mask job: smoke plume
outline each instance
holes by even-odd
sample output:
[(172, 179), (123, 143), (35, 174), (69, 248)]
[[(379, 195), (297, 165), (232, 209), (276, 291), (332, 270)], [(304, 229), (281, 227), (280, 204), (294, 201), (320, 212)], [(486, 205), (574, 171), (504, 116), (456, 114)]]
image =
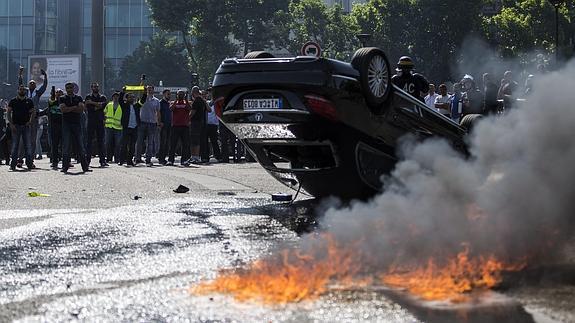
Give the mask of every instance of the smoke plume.
[(384, 266), (400, 259), (411, 260), (456, 253), (464, 243), (470, 247), (472, 253), (484, 254), (488, 252), (504, 259), (517, 259), (523, 257), (540, 260), (543, 255), (548, 256), (561, 247), (562, 241), (573, 232), (575, 204), (575, 144), (574, 140), (575, 110), (575, 62), (571, 62), (564, 70), (540, 76), (535, 82), (536, 90), (526, 103), (511, 111), (505, 116), (486, 119), (480, 123), (469, 140), (471, 156), (466, 158), (453, 151), (446, 142), (439, 140), (403, 146), (405, 160), (399, 163), (390, 178), (386, 178), (386, 191), (368, 203), (358, 203), (346, 209), (330, 209), (322, 221), (322, 229), (328, 231), (341, 243), (361, 241), (359, 248), (362, 253), (376, 257), (378, 266)]

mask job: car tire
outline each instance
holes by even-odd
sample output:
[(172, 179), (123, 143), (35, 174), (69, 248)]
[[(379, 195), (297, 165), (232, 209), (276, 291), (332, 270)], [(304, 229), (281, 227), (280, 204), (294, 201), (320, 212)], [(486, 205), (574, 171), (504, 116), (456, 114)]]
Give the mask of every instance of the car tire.
[(356, 51), (351, 61), (351, 65), (360, 73), (360, 83), (364, 97), (368, 105), (373, 108), (379, 108), (382, 104), (386, 102), (390, 94), (392, 86), (391, 81), (391, 71), (388, 59), (383, 50), (376, 47), (366, 47)]
[(476, 124), (483, 118), (483, 115), (479, 114), (471, 114), (464, 116), (460, 122), (460, 126), (465, 129), (466, 129), (468, 133), (471, 133)]
[(244, 56), (244, 59), (253, 59), (270, 58), (274, 58), (274, 57), (271, 53), (264, 51), (254, 51), (250, 52)]

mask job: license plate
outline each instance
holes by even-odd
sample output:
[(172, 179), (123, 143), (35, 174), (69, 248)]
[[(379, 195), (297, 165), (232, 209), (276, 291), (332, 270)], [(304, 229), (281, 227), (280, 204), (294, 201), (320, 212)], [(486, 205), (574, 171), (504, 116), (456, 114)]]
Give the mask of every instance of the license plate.
[(243, 106), (244, 110), (249, 110), (270, 109), (281, 109), (283, 105), (282, 99), (280, 98), (274, 98), (272, 99), (244, 99), (243, 102)]

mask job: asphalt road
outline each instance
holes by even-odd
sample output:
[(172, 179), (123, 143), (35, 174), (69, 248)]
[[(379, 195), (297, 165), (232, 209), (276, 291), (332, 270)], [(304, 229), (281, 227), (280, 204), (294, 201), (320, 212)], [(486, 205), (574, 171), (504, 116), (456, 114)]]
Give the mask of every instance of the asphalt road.
[[(66, 175), (48, 169), (46, 160), (37, 163), (40, 169), (30, 172), (9, 172), (7, 166), (0, 166), (0, 177), (4, 183), (0, 199), (0, 322), (17, 321), (30, 322), (85, 321), (173, 321), (308, 322), (314, 321), (333, 322), (409, 322), (439, 320), (411, 308), (379, 288), (372, 287), (354, 290), (333, 290), (314, 301), (278, 306), (265, 306), (255, 303), (238, 302), (226, 295), (191, 295), (187, 289), (203, 280), (213, 278), (220, 269), (238, 267), (268, 254), (278, 245), (297, 241), (300, 232), (313, 230), (316, 203), (302, 194), (295, 204), (271, 202), (270, 193), (289, 191), (269, 176), (256, 164), (218, 164), (188, 168), (168, 167), (146, 167), (128, 168), (116, 166), (81, 175)], [(510, 316), (508, 321), (575, 322), (575, 288), (559, 280), (551, 280), (543, 283), (514, 285), (501, 291), (520, 303), (521, 315)], [(177, 194), (172, 191), (181, 184), (191, 188), (187, 194)], [(49, 193), (49, 197), (28, 197), (29, 192)]]

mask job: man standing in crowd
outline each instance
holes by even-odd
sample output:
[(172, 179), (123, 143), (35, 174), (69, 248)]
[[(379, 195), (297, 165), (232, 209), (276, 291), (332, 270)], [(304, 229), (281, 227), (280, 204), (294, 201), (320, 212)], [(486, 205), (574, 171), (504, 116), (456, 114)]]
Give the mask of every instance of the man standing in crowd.
[(106, 150), (107, 152), (107, 163), (113, 162), (120, 163), (120, 151), (122, 136), (122, 119), (123, 113), (119, 101), (120, 93), (116, 92), (112, 95), (112, 101), (107, 104), (104, 110), (105, 124), (105, 142), (107, 146)]
[(161, 122), (163, 125), (160, 130), (160, 136), (158, 156), (157, 156), (160, 164), (164, 165), (167, 163), (166, 158), (168, 156), (170, 144), (170, 137), (172, 126), (172, 112), (170, 108), (171, 93), (169, 89), (165, 89), (162, 94), (162, 98), (160, 101), (160, 108)]
[(192, 89), (193, 104), (192, 105), (190, 128), (191, 138), (191, 155), (190, 163), (197, 164), (203, 163), (200, 158), (201, 138), (202, 134), (205, 130), (206, 120), (206, 111), (211, 111), (211, 108), (207, 105), (205, 100), (202, 97), (199, 87), (195, 86)]
[(103, 167), (109, 166), (106, 161), (106, 154), (104, 138), (105, 134), (104, 123), (104, 108), (107, 102), (107, 98), (99, 93), (99, 84), (95, 82), (91, 84), (91, 94), (87, 95), (85, 99), (85, 104), (88, 114), (87, 137), (87, 160), (89, 165), (93, 154), (93, 148), (94, 134), (95, 134), (98, 147), (98, 153), (100, 166)]
[[(210, 150), (209, 146), (211, 145), (212, 152), (215, 159), (221, 160), (221, 154), (219, 145), (218, 140), (218, 133), (219, 121), (216, 115), (212, 100), (207, 101), (210, 110), (207, 114), (206, 133), (206, 138), (209, 142), (205, 144), (206, 148), (201, 160), (209, 162), (210, 158)], [(209, 96), (210, 92), (208, 92), (208, 100)]]
[[(448, 93), (447, 91), (447, 87), (444, 83), (439, 86), (439, 90), (440, 94), (436, 97), (434, 104), (435, 109), (436, 108), (438, 112), (445, 116), (445, 117), (450, 118), (450, 102), (451, 98)], [(430, 86), (430, 90), (431, 92), (431, 88)]]
[[(127, 166), (134, 166), (133, 158), (135, 151), (135, 147), (138, 136), (138, 128), (140, 124), (140, 110), (142, 106), (142, 102), (146, 102), (146, 94), (145, 91), (140, 101), (136, 103), (134, 94), (130, 93), (125, 94), (125, 87), (120, 94), (119, 101), (122, 111), (122, 116), (121, 120), (122, 126), (122, 141), (120, 155), (120, 165), (126, 162)], [(124, 95), (126, 99), (124, 102)]]
[(181, 144), (182, 153), (180, 162), (182, 166), (188, 166), (189, 164), (188, 160), (190, 156), (190, 113), (192, 110), (192, 106), (185, 97), (185, 92), (180, 90), (177, 94), (176, 100), (172, 103), (170, 108), (172, 113), (171, 134), (168, 165), (173, 167), (175, 160), (175, 153), (178, 142)]
[(71, 163), (70, 153), (72, 142), (77, 150), (76, 153), (82, 167), (84, 173), (90, 171), (86, 157), (82, 127), (81, 123), (82, 121), (81, 115), (84, 113), (85, 108), (82, 97), (74, 94), (74, 83), (66, 83), (65, 87), (66, 95), (60, 99), (60, 108), (62, 112), (63, 161), (62, 172), (67, 173)]
[(430, 83), (429, 85), (429, 89), (428, 93), (425, 97), (424, 100), (426, 105), (431, 108), (435, 108), (435, 103), (436, 99), (438, 96), (436, 92), (435, 91), (435, 85)]
[(144, 103), (140, 110), (140, 124), (138, 128), (138, 137), (136, 149), (136, 164), (142, 162), (141, 158), (143, 153), (144, 146), (144, 142), (146, 142), (145, 162), (148, 167), (154, 166), (151, 159), (155, 154), (156, 134), (158, 127), (162, 127), (163, 125), (161, 121), (160, 108), (160, 101), (154, 95), (154, 87), (150, 85), (146, 87), (147, 97), (143, 102)]
[[(40, 73), (44, 78), (44, 82), (40, 88), (36, 88), (36, 81), (31, 79), (28, 83), (28, 91), (27, 95), (32, 101), (36, 110), (36, 112), (30, 126), (31, 146), (32, 152), (36, 152), (36, 140), (38, 129), (38, 121), (37, 119), (40, 115), (40, 98), (45, 92), (47, 88), (48, 82), (48, 78), (44, 69), (40, 69)], [(18, 79), (19, 85), (23, 85), (23, 74), (24, 68), (20, 66), (19, 73), (19, 77)], [(18, 166), (21, 167), (22, 163), (22, 158), (25, 152), (20, 152), (20, 158), (18, 162)]]
[(483, 113), (486, 115), (492, 115), (497, 114), (499, 109), (498, 98), (498, 89), (497, 85), (493, 81), (491, 75), (488, 73), (483, 74), (484, 96), (484, 106)]
[(28, 97), (26, 92), (27, 90), (23, 85), (19, 85), (17, 96), (9, 102), (7, 109), (7, 116), (12, 133), (12, 145), (10, 169), (14, 171), (17, 165), (20, 142), (22, 138), (26, 159), (26, 164), (29, 170), (35, 169), (36, 168), (33, 162), (33, 151), (31, 145), (32, 138), (31, 135), (31, 125), (36, 119), (36, 110), (33, 101)]
[(62, 89), (57, 89), (57, 91), (53, 85), (50, 98), (48, 102), (49, 133), (50, 135), (50, 146), (51, 152), (50, 156), (51, 168), (57, 171), (60, 158), (60, 149), (62, 149), (62, 112), (60, 108), (60, 99), (64, 94)]
[(514, 94), (518, 87), (518, 83), (513, 80), (513, 73), (510, 71), (506, 71), (502, 80), (501, 81), (501, 85), (499, 89), (498, 98), (503, 99), (504, 103), (504, 108), (506, 111), (512, 108), (515, 100)]
[(417, 99), (423, 101), (429, 90), (429, 83), (423, 75), (417, 73), (413, 73), (415, 66), (413, 60), (408, 56), (404, 56), (399, 59), (397, 66), (396, 73), (392, 78), (392, 83), (400, 88)]
[(469, 114), (482, 114), (483, 106), (483, 96), (480, 90), (476, 86), (474, 79), (471, 75), (466, 74), (461, 81), (462, 85), (462, 90), (465, 92), (462, 94), (463, 106), (462, 117)]
[(5, 115), (8, 103), (7, 100), (0, 99), (0, 165), (2, 165), (2, 159), (6, 160), (6, 165), (9, 165), (10, 157), (10, 151), (9, 142), (11, 135), (11, 131), (8, 127), (6, 120), (7, 117)]
[(456, 122), (459, 123), (463, 109), (462, 94), (461, 89), (461, 83), (455, 83), (453, 86), (453, 93), (451, 96), (450, 105), (451, 115), (451, 119)]

